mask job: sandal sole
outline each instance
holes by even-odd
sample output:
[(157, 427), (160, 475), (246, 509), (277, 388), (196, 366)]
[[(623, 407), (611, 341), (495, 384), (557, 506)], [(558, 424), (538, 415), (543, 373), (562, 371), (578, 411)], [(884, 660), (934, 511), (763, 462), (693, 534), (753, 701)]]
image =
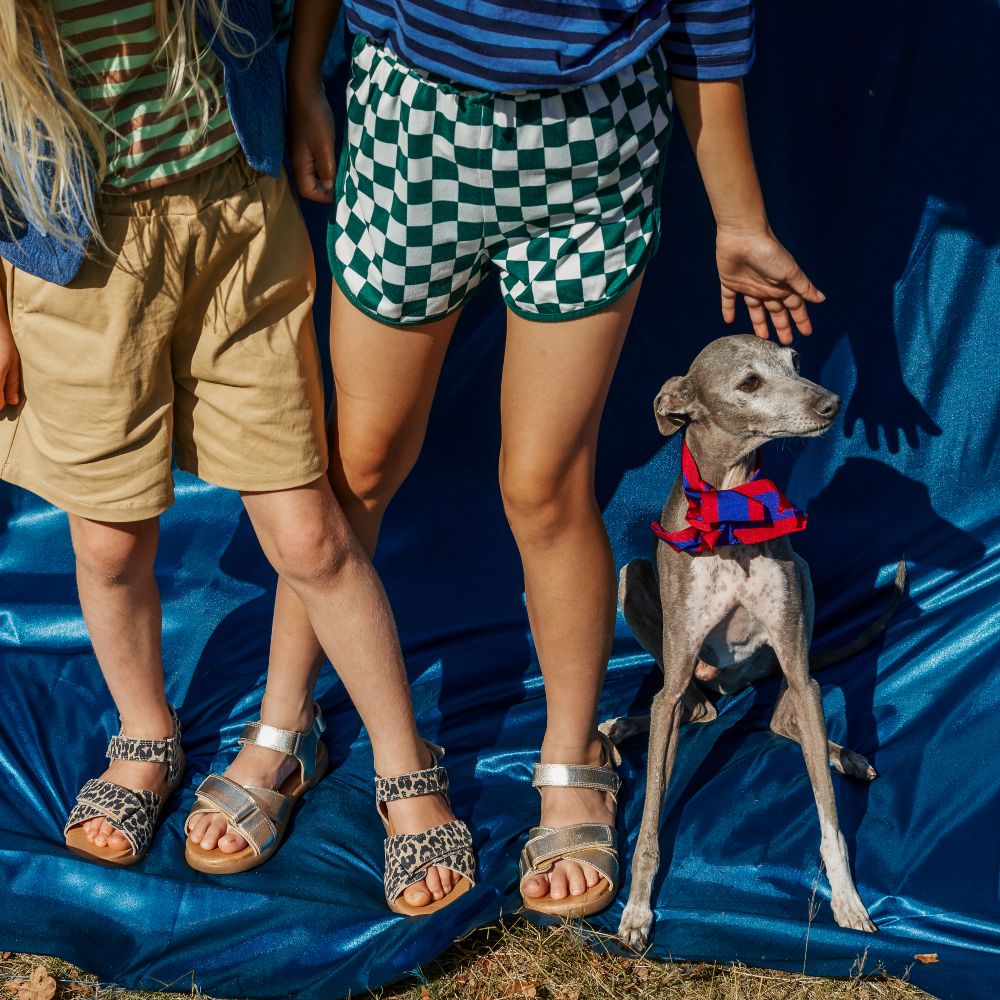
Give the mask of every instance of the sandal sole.
[(440, 899), (421, 907), (408, 905), (401, 897), (393, 903), (387, 903), (390, 910), (397, 914), (409, 917), (418, 917), (430, 915), (444, 908), (466, 893), (473, 886), (463, 875), (459, 882), (454, 885), (450, 892)]

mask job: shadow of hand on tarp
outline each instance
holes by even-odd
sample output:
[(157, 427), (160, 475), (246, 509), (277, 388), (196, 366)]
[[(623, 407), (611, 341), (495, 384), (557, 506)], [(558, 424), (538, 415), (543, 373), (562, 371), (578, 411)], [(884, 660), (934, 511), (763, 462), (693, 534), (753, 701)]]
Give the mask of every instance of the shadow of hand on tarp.
[[(818, 334), (798, 347), (809, 357), (808, 370), (820, 372), (842, 336), (849, 342), (857, 378), (846, 409), (843, 433), (850, 438), (860, 429), (873, 452), (883, 442), (891, 453), (918, 446), (921, 435), (938, 436), (942, 431), (909, 386), (900, 361), (894, 291), (923, 249), (926, 224), (957, 227), (991, 244), (1000, 236), (1000, 200), (996, 198), (995, 164), (1000, 153), (1000, 132), (971, 128), (963, 110), (981, 107), (983, 87), (995, 78), (995, 54), (1000, 43), (1000, 9), (988, 0), (964, 0), (956, 6), (894, 0), (867, 9), (865, 30), (852, 39), (849, 73), (839, 44), (816, 44), (817, 39), (837, 38), (842, 31), (842, 11), (834, 5), (804, 5), (781, 0), (758, 10), (758, 60), (746, 86), (754, 143), (759, 153), (762, 184), (775, 230), (829, 299), (813, 311)], [(844, 155), (845, 142), (867, 155)], [(780, 93), (781, 113), (769, 111)], [(788, 151), (790, 155), (765, 155), (771, 150)], [(930, 344), (926, 363), (934, 363)]]

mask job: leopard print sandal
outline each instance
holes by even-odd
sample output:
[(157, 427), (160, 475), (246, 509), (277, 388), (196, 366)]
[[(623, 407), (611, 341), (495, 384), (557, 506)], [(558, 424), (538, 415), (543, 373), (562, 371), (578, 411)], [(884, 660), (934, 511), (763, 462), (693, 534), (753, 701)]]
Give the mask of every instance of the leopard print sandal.
[[(72, 852), (87, 859), (122, 866), (135, 864), (145, 856), (151, 845), (158, 820), (165, 804), (182, 779), (185, 765), (184, 754), (180, 744), (180, 727), (176, 712), (170, 707), (173, 726), (172, 736), (164, 739), (136, 739), (127, 737), (121, 732), (110, 740), (106, 755), (109, 760), (123, 760), (167, 764), (166, 786), (162, 794), (149, 790), (132, 790), (104, 779), (91, 779), (84, 784), (64, 826), (65, 844)], [(120, 849), (99, 846), (88, 838), (81, 824), (97, 817), (103, 818), (127, 839), (128, 847)]]
[(193, 869), (210, 874), (235, 874), (255, 868), (267, 861), (277, 850), (286, 832), (293, 810), (305, 792), (315, 786), (326, 773), (329, 762), (328, 753), (320, 738), (326, 727), (319, 705), (315, 703), (312, 725), (304, 732), (286, 730), (266, 724), (259, 720), (246, 724), (238, 741), (242, 745), (257, 745), (281, 752), (295, 759), (299, 765), (276, 790), (254, 786), (243, 786), (221, 774), (209, 774), (197, 788), (196, 801), (185, 823), (186, 834), (192, 817), (205, 813), (220, 813), (227, 818), (227, 831), (236, 833), (248, 843), (238, 852), (226, 852), (217, 847), (209, 851), (189, 838), (185, 842), (185, 860)]
[[(424, 740), (432, 756), (432, 765), (427, 769), (390, 778), (375, 777), (378, 810), (388, 835), (385, 844), (385, 895), (390, 911), (407, 916), (422, 916), (430, 914), (452, 903), (475, 884), (476, 865), (470, 832), (464, 821), (452, 820), (418, 834), (394, 834), (385, 803), (438, 793), (450, 804), (448, 794), (449, 782), (447, 772), (439, 763), (445, 752), (443, 748)], [(433, 866), (447, 867), (460, 877), (449, 893), (425, 906), (412, 906), (402, 897), (405, 890), (423, 879), (428, 868)]]

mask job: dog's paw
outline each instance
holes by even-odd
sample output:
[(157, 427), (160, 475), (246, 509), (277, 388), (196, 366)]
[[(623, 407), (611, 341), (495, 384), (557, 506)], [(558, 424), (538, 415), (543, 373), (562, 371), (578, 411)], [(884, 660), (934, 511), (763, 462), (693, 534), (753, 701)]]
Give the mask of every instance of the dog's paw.
[(625, 908), (618, 929), (618, 937), (627, 945), (636, 951), (642, 951), (647, 943), (653, 920), (652, 912), (648, 905), (638, 905), (630, 902)]
[(871, 782), (878, 776), (874, 768), (863, 755), (840, 746), (831, 742), (829, 746), (831, 766), (840, 773), (846, 776), (860, 781)]
[(606, 736), (617, 746), (632, 737), (640, 733), (647, 732), (649, 728), (649, 716), (643, 717), (618, 717), (605, 721), (598, 726), (599, 731)]
[(873, 933), (877, 932), (877, 928), (871, 919), (857, 892), (853, 890), (842, 894), (834, 893), (831, 902), (835, 920), (842, 927), (859, 931)]

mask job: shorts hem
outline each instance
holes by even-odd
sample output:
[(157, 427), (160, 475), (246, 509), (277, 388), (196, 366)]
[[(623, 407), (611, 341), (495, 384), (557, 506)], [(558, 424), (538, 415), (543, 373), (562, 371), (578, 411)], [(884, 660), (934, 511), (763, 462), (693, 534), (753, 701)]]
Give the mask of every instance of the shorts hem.
[(213, 486), (239, 492), (277, 492), (307, 485), (316, 481), (326, 475), (329, 465), (328, 460), (321, 461), (308, 469), (304, 469), (252, 476), (234, 474), (220, 470), (206, 469), (204, 465), (175, 453), (177, 467)]
[(657, 241), (651, 241), (650, 245), (622, 287), (612, 294), (600, 300), (569, 311), (556, 314), (544, 314), (532, 313), (514, 304), (504, 295), (504, 303), (508, 310), (516, 316), (524, 320), (545, 323), (556, 323), (585, 318), (603, 311), (627, 294), (643, 274), (650, 260), (657, 248)]
[(120, 505), (100, 505), (90, 504), (68, 496), (17, 466), (7, 463), (0, 471), (0, 480), (23, 488), (63, 511), (89, 520), (118, 523), (127, 523), (155, 518), (166, 512), (173, 504), (173, 497), (160, 501)]
[[(384, 325), (395, 328), (412, 327), (439, 321), (453, 314), (464, 307), (481, 288), (485, 282), (481, 281), (468, 291), (459, 303), (435, 314), (415, 319), (394, 319), (386, 317), (362, 303), (347, 285), (344, 270), (332, 247), (332, 238), (328, 237), (329, 260), (333, 277), (339, 289), (353, 306), (368, 317)], [(333, 226), (329, 226), (332, 235)]]

